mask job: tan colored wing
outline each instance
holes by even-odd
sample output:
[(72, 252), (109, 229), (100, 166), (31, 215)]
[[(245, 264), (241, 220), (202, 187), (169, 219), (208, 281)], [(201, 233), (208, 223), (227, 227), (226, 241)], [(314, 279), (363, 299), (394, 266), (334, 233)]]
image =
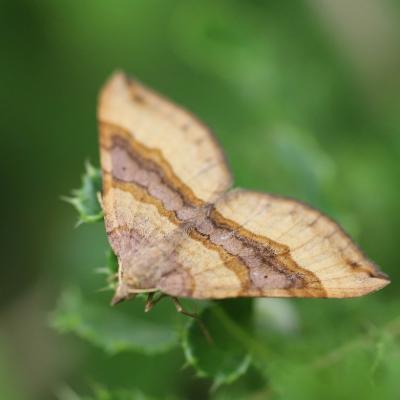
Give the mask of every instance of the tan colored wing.
[(219, 200), (210, 215), (210, 227), (206, 234), (198, 232), (202, 229), (199, 223), (178, 251), (179, 265), (185, 272), (180, 280), (163, 281), (161, 285), (162, 290), (173, 295), (185, 295), (198, 298), (218, 298), (244, 296), (289, 297), (334, 297), (339, 298), (360, 296), (379, 289), (387, 285), (390, 281), (372, 262), (368, 260), (337, 224), (319, 212), (299, 202), (266, 194), (234, 189)]
[(143, 266), (144, 272), (132, 272), (132, 268), (144, 260), (149, 264), (159, 255), (165, 253), (165, 243), (158, 247), (159, 243), (169, 241), (174, 230), (189, 219), (208, 203), (212, 202), (231, 186), (231, 176), (222, 151), (210, 131), (189, 113), (151, 91), (136, 81), (131, 80), (122, 73), (115, 73), (105, 85), (100, 95), (98, 110), (100, 132), (101, 164), (103, 175), (103, 193), (102, 200), (107, 233), (112, 247), (119, 259), (119, 280), (123, 283), (115, 301), (125, 296), (125, 288), (143, 288), (151, 286), (155, 277), (161, 271), (156, 271), (157, 265)]
[[(115, 73), (102, 90), (99, 101), (98, 116), (100, 126), (102, 143), (106, 145), (110, 142), (110, 136), (114, 127), (118, 132), (124, 131), (127, 137), (137, 144), (137, 149), (145, 159), (150, 159), (158, 166), (176, 188), (184, 192), (190, 201), (199, 205), (203, 202), (213, 202), (217, 197), (231, 186), (232, 178), (223, 153), (209, 129), (188, 112), (163, 98), (136, 81), (129, 79), (122, 73)], [(107, 170), (111, 169), (108, 154), (102, 154), (102, 166)]]

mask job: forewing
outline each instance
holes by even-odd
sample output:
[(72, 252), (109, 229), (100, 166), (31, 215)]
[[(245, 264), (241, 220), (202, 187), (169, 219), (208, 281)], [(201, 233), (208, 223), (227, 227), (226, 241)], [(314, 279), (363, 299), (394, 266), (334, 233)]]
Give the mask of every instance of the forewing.
[(247, 296), (286, 297), (334, 297), (338, 298), (360, 296), (379, 289), (388, 284), (389, 280), (372, 262), (368, 260), (349, 237), (336, 223), (316, 210), (294, 200), (243, 190), (230, 191), (218, 201), (209, 218), (211, 225), (207, 233), (199, 233), (202, 229), (200, 224), (193, 230), (190, 237), (179, 249), (180, 268), (185, 271), (185, 279), (163, 282), (163, 290), (175, 295), (181, 294), (199, 298), (217, 298)]
[[(223, 154), (215, 139), (207, 128), (188, 112), (156, 94), (139, 83), (126, 77), (123, 73), (115, 73), (106, 84), (100, 94), (98, 109), (103, 185), (102, 200), (107, 233), (111, 244), (120, 261), (120, 270), (122, 264), (130, 259), (132, 255), (165, 239), (180, 225), (192, 217), (198, 208), (203, 208), (208, 202), (212, 202), (231, 186), (231, 176)], [(133, 282), (139, 286), (144, 282)]]
[[(129, 78), (122, 73), (115, 73), (101, 91), (98, 112), (102, 143), (107, 147), (110, 141), (109, 137), (115, 127), (118, 131), (124, 131), (129, 138), (138, 145), (143, 156), (156, 164), (162, 171), (166, 178), (170, 179), (176, 188), (182, 191), (195, 203), (212, 202), (230, 187), (232, 178), (223, 153), (216, 140), (208, 128), (191, 114), (182, 108), (165, 99), (138, 82)], [(106, 170), (110, 170), (109, 161), (107, 155), (102, 154), (102, 165)]]

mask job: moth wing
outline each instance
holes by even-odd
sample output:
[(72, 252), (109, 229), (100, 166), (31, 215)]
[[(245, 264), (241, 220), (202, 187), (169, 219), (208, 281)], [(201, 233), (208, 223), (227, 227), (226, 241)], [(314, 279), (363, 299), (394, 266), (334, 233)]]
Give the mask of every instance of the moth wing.
[[(174, 175), (176, 186), (180, 189), (184, 188), (192, 198), (194, 203), (207, 202), (212, 202), (230, 187), (232, 183), (231, 174), (222, 150), (210, 130), (192, 114), (152, 91), (137, 81), (129, 78), (124, 73), (115, 73), (103, 88), (99, 100), (98, 113), (101, 141), (106, 148), (113, 128), (124, 131), (145, 149), (149, 150), (148, 155), (153, 150), (152, 161), (158, 164), (161, 169), (169, 166), (169, 171), (164, 171), (165, 174)], [(103, 148), (101, 158), (102, 167), (108, 171), (112, 168), (106, 149)]]
[[(287, 284), (279, 278), (261, 280), (259, 275), (262, 268), (253, 269), (251, 262), (243, 256), (245, 249), (232, 251), (236, 256), (227, 251), (221, 252), (221, 246), (213, 246), (210, 239), (195, 237), (188, 239), (179, 250), (179, 261), (185, 272), (191, 296), (201, 298), (218, 298), (242, 296), (287, 297), (332, 297), (339, 298), (360, 296), (377, 290), (387, 285), (389, 280), (358, 248), (345, 232), (333, 221), (318, 211), (297, 201), (267, 194), (237, 189), (229, 192), (217, 202), (211, 216), (215, 226), (224, 227), (239, 237), (256, 244), (259, 249), (266, 248), (273, 255), (270, 259), (287, 278)], [(163, 282), (163, 290), (174, 292), (179, 290), (182, 280), (174, 287), (173, 282)], [(265, 265), (265, 271), (269, 271), (269, 266)], [(296, 283), (295, 277), (299, 278)]]
[[(185, 216), (192, 209), (214, 201), (231, 186), (232, 178), (223, 153), (210, 130), (188, 112), (157, 94), (138, 82), (129, 78), (122, 73), (115, 73), (105, 85), (100, 94), (98, 108), (101, 162), (103, 181), (102, 201), (107, 234), (111, 245), (119, 260), (119, 280), (121, 281), (126, 266), (141, 252), (169, 239), (180, 222), (176, 217), (178, 210)], [(128, 283), (125, 275), (124, 282), (133, 287), (140, 287), (147, 284), (141, 279), (132, 279)], [(161, 250), (155, 248), (155, 254)]]

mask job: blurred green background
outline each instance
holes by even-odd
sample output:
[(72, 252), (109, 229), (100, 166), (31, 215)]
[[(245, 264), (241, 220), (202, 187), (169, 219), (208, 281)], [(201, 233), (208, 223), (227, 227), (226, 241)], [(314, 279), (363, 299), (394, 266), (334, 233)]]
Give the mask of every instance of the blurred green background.
[[(0, 399), (44, 399), (75, 400), (87, 395), (91, 398), (262, 399), (378, 399), (400, 399), (400, 303), (399, 292), (400, 159), (400, 3), (394, 0), (202, 1), (188, 0), (60, 1), (2, 0), (0, 10), (1, 131), (3, 140), (0, 173), (3, 181), (1, 239), (3, 251), (1, 280), (0, 337)], [(186, 361), (179, 347), (149, 355), (138, 349), (105, 352), (106, 344), (98, 343), (83, 323), (80, 337), (60, 334), (49, 326), (49, 317), (63, 291), (70, 287), (105, 309), (112, 294), (96, 292), (105, 283), (92, 271), (105, 263), (106, 241), (101, 223), (74, 229), (76, 214), (59, 198), (78, 186), (85, 159), (98, 166), (98, 143), (95, 111), (98, 91), (111, 72), (119, 67), (188, 108), (210, 125), (223, 145), (235, 175), (237, 185), (296, 197), (325, 211), (338, 220), (368, 254), (392, 279), (392, 284), (380, 292), (361, 299), (337, 300), (260, 300), (255, 303), (258, 328), (257, 343), (266, 350), (266, 356), (235, 382), (210, 391), (212, 379), (197, 377), (193, 366), (182, 369)], [(182, 322), (167, 303), (145, 317), (154, 322), (160, 319)], [(139, 301), (122, 307), (126, 315), (141, 317), (143, 304)]]

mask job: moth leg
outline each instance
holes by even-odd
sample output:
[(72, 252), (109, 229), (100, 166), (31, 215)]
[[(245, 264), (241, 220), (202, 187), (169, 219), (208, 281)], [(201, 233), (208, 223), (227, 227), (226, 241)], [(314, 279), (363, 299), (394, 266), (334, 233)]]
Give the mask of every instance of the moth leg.
[(204, 335), (209, 343), (212, 343), (213, 341), (211, 336), (205, 325), (198, 315), (187, 311), (183, 308), (180, 302), (177, 297), (171, 297), (171, 299), (176, 307), (176, 311), (191, 318), (192, 318), (198, 323), (201, 330)]
[(147, 312), (148, 312), (161, 300), (166, 297), (168, 296), (163, 293), (161, 293), (158, 297), (154, 299), (155, 293), (156, 292), (152, 292), (150, 293), (149, 293), (147, 298), (144, 311)]

